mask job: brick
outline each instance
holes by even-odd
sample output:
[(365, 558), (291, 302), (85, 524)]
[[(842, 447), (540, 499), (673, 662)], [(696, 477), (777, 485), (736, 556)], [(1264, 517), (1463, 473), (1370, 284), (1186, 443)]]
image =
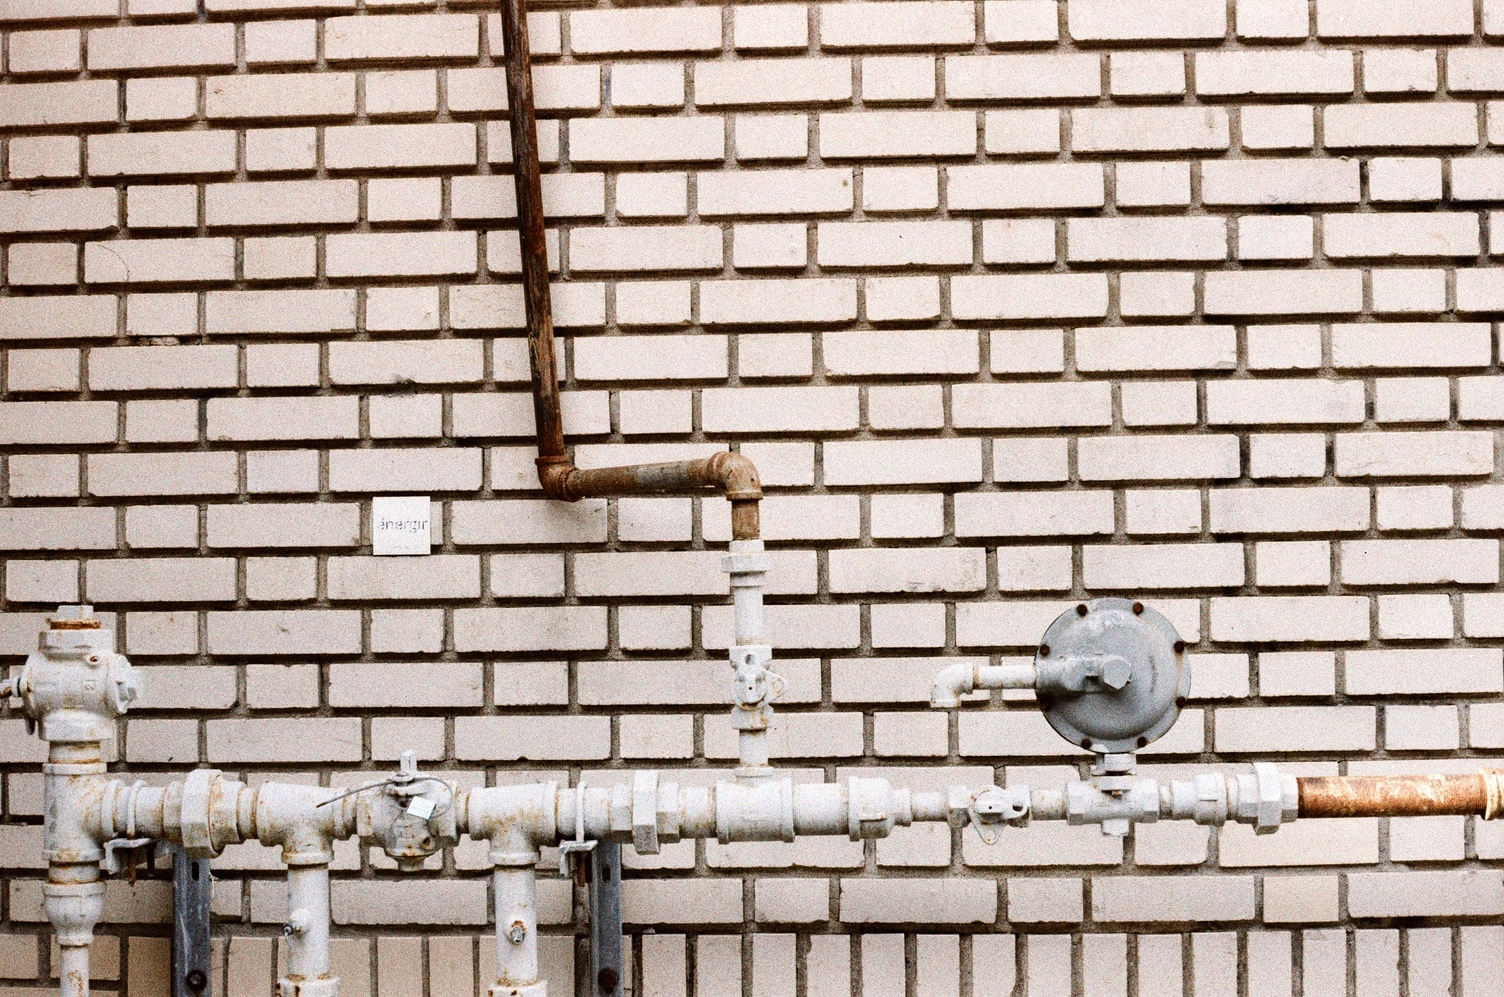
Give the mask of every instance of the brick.
[(734, 9), (733, 34), (735, 48), (742, 50), (801, 50), (807, 47), (809, 38), (807, 10), (796, 4), (781, 4), (774, 6), (742, 6)]
[(852, 178), (850, 169), (814, 169), (780, 170), (775, 169), (738, 173), (709, 172), (697, 174), (697, 209), (702, 217), (726, 217), (777, 214), (812, 214), (850, 211), (853, 205)]
[(7, 85), (5, 94), (0, 95), (0, 126), (9, 128), (113, 122), (117, 115), (118, 84), (114, 81), (101, 79), (75, 82), (57, 82)]
[(845, 58), (807, 58), (750, 59), (733, 62), (704, 62), (696, 64), (694, 72), (696, 106), (719, 107), (777, 105), (810, 105), (848, 102), (852, 96), (852, 77), (850, 61)]
[(9, 145), (9, 176), (14, 180), (47, 177), (74, 177), (80, 175), (80, 143), (78, 138), (73, 136), (47, 136), (25, 137), (16, 136), (11, 139)]
[(136, 239), (86, 243), (84, 249), (84, 276), (86, 282), (100, 284), (120, 283), (129, 284), (176, 282), (216, 282), (233, 280), (235, 267), (234, 240), (227, 238), (200, 238), (196, 239)]
[(1126, 3), (1109, 0), (1070, 0), (1068, 7), (1068, 24), (1071, 37), (1080, 42), (1179, 40), (1184, 41), (1203, 41), (1221, 39), (1226, 33), (1226, 8), (1210, 0), (1196, 0), (1171, 12), (1161, 5), (1141, 0)]
[(232, 172), (236, 167), (236, 134), (230, 131), (180, 131), (176, 132), (146, 132), (91, 135), (87, 140), (89, 171), (91, 176), (166, 175)]
[(773, 388), (708, 389), (702, 393), (702, 421), (707, 432), (809, 432), (855, 430), (858, 423), (858, 398), (856, 389), (848, 387), (791, 387)]
[(624, 118), (578, 119), (569, 123), (571, 161), (578, 163), (701, 162), (720, 161), (725, 155), (724, 129), (718, 117), (652, 118)]
[(89, 491), (95, 495), (168, 495), (233, 494), (237, 489), (236, 459), (232, 452), (194, 452), (190, 453), (169, 453), (91, 454), (88, 459)]
[(856, 318), (856, 281), (848, 279), (827, 278), (702, 281), (699, 288), (701, 321), (708, 325), (757, 324), (802, 324), (825, 325), (849, 322)]
[(1150, 370), (1176, 371), (1187, 370), (1230, 370), (1236, 366), (1236, 337), (1232, 326), (1200, 325), (1192, 327), (1162, 326), (1125, 327), (1106, 329), (1077, 329), (1074, 338), (1076, 368), (1081, 371)]
[(474, 126), (469, 124), (392, 124), (332, 127), (325, 130), (325, 165), (332, 170), (423, 168), (447, 166), (473, 166), (476, 161), (476, 138)]
[(1119, 546), (1087, 546), (1083, 548), (1083, 579), (1088, 588), (1110, 590), (1140, 590), (1166, 587), (1181, 588), (1218, 588), (1242, 585), (1244, 580), (1243, 550), (1240, 544), (1212, 544), (1198, 543)]
[(1254, 879), (1246, 876), (1185, 876), (1169, 878), (1160, 883), (1137, 877), (1097, 877), (1092, 880), (1092, 915), (1096, 920), (1108, 922), (1141, 921), (1252, 921), (1254, 914)]
[(1432, 213), (1404, 213), (1327, 215), (1324, 219), (1323, 246), (1328, 256), (1335, 258), (1375, 257), (1473, 257), (1480, 251), (1477, 217), (1469, 213)]
[(1090, 383), (1038, 384), (1012, 384), (956, 385), (952, 395), (954, 425), (967, 428), (1044, 428), (1054, 426), (1103, 426), (1111, 424), (1111, 399), (1107, 384)]
[(207, 542), (210, 547), (223, 548), (295, 547), (349, 547), (360, 542), (360, 509), (354, 504), (257, 503), (246, 505), (209, 505), (207, 515)]
[(1358, 381), (1261, 379), (1212, 382), (1207, 385), (1206, 418), (1208, 425), (1317, 424), (1355, 424), (1364, 421), (1365, 403), (1363, 384)]
[(721, 229), (711, 226), (636, 226), (629, 228), (575, 228), (571, 234), (570, 255), (572, 267), (582, 272), (603, 271), (670, 270), (682, 271), (719, 270), (723, 264)]
[(1211, 601), (1211, 629), (1213, 640), (1282, 642), (1303, 641), (1343, 641), (1366, 640), (1369, 634), (1368, 599), (1354, 596), (1266, 596), (1262, 597), (1217, 597)]
[(1104, 317), (1107, 306), (1107, 283), (1105, 277), (1095, 274), (998, 274), (981, 276), (958, 276), (951, 280), (953, 318), (964, 320), (1082, 319)]
[(1370, 104), (1332, 106), (1326, 110), (1323, 123), (1325, 144), (1331, 149), (1386, 148), (1471, 147), (1479, 141), (1477, 117), (1470, 105), (1429, 103), (1386, 103), (1382, 105)]
[(823, 267), (895, 267), (964, 265), (972, 260), (971, 225), (967, 222), (928, 222), (889, 221), (885, 222), (821, 222), (818, 228), (819, 262)]
[(1386, 585), (1428, 583), (1482, 584), (1498, 580), (1498, 550), (1495, 540), (1391, 540), (1347, 541), (1342, 544), (1343, 580), (1348, 583), (1362, 585)]
[(1420, 323), (1373, 323), (1360, 325), (1334, 324), (1332, 331), (1333, 366), (1341, 368), (1466, 367), (1487, 366), (1491, 352), (1488, 326), (1480, 323), (1455, 323), (1443, 325)]
[(91, 71), (106, 71), (176, 67), (234, 66), (235, 60), (235, 32), (232, 24), (190, 24), (186, 25), (160, 25), (93, 29), (87, 32), (88, 66)]
[(379, 16), (329, 18), (324, 25), (326, 58), (335, 61), (474, 58), (478, 53), (478, 20), (472, 15), (389, 15)]
[(1454, 475), (1487, 475), (1493, 471), (1493, 440), (1486, 434), (1462, 431), (1430, 431), (1426, 432), (1370, 432), (1339, 435), (1336, 439), (1336, 464), (1338, 477), (1378, 477), (1398, 475), (1432, 477)]
[(1069, 259), (1073, 262), (1219, 261), (1227, 257), (1227, 240), (1224, 220), (1216, 218), (1125, 218), (1071, 219), (1068, 224)]
[(154, 558), (150, 559), (115, 559), (91, 561), (86, 564), (87, 598), (105, 603), (130, 602), (166, 602), (229, 601), (236, 598), (235, 561), (229, 558)]
[(883, 441), (839, 441), (825, 444), (825, 480), (828, 485), (845, 485), (977, 481), (981, 479), (980, 450), (975, 441), (958, 439)]
[(1261, 49), (1255, 50), (1198, 53), (1195, 57), (1197, 93), (1205, 96), (1238, 97), (1258, 95), (1352, 94), (1355, 83), (1352, 53), (1338, 50), (1299, 50), (1285, 51)]
[(473, 491), (481, 486), (481, 452), (475, 449), (448, 448), (441, 450), (383, 448), (371, 450), (339, 451), (330, 453), (329, 486), (332, 491), (346, 492), (393, 491)]
[[(354, 654), (360, 651), (360, 612), (352, 610), (241, 610), (208, 613), (209, 650), (215, 654), (258, 655)], [(360, 737), (356, 735), (357, 758)]]
[(97, 349), (90, 353), (90, 388), (102, 391), (181, 390), (233, 388), (238, 384), (238, 350), (232, 346), (146, 346)]
[(1278, 316), (1356, 313), (1362, 311), (1362, 272), (1354, 270), (1325, 270), (1321, 273), (1282, 270), (1272, 271), (1213, 272), (1206, 275), (1205, 291), (1205, 312), (1209, 315), (1274, 315)]
[(209, 762), (237, 762), (246, 763), (359, 761), (361, 747), (359, 719), (301, 718), (295, 721), (284, 719), (238, 719), (210, 720), (205, 723)]
[(11, 191), (0, 192), (0, 231), (12, 233), (67, 231), (92, 231), (113, 228), (117, 222), (116, 196), (113, 190), (101, 188)]
[(1236, 477), (1239, 472), (1239, 457), (1235, 438), (1227, 436), (1172, 437), (1168, 436), (1136, 436), (1132, 437), (1092, 437), (1082, 439), (1078, 446), (1078, 467), (1083, 480), (1206, 479)]
[(553, 651), (604, 647), (606, 639), (606, 616), (604, 607), (520, 607), (510, 608), (455, 610), (455, 645), (457, 650)]
[(840, 894), (841, 917), (844, 922), (886, 924), (911, 922), (949, 924), (990, 922), (996, 918), (998, 906), (996, 884), (986, 879), (946, 879), (906, 880), (871, 878), (846, 878), (841, 881)]
[(1053, 208), (1100, 208), (1105, 202), (1103, 171), (1099, 165), (1082, 163), (1056, 163), (1024, 164), (946, 167), (948, 205), (953, 211), (1005, 211)]
[(352, 116), (355, 112), (355, 73), (278, 73), (241, 76), (210, 76), (205, 82), (205, 108), (209, 119), (253, 119), (287, 117), (333, 117)]
[(684, 52), (712, 52), (721, 49), (722, 30), (720, 9), (693, 9), (645, 8), (633, 10), (574, 11), (569, 14), (571, 49), (576, 54), (602, 55), (624, 53), (638, 54)]
[(1411, 872), (1402, 877), (1384, 873), (1351, 873), (1348, 877), (1348, 910), (1353, 917), (1426, 917), (1487, 916), (1497, 914), (1504, 905), (1504, 884), (1495, 870), (1470, 870), (1466, 871)]
[(313, 224), (353, 224), (358, 216), (358, 189), (354, 180), (269, 180), (261, 183), (210, 183), (205, 189), (205, 218), (211, 226), (309, 226)]
[(951, 101), (1073, 100), (1098, 97), (1101, 91), (1100, 60), (1094, 55), (1011, 54), (1007, 55), (959, 56), (946, 59), (946, 96)]
[[(205, 333), (228, 335), (266, 333), (324, 333), (353, 331), (355, 324), (356, 298), (352, 289), (325, 289), (319, 290), (236, 291), (213, 291), (205, 296)], [(247, 355), (248, 369), (256, 355), (253, 347)]]
[(820, 117), (820, 156), (829, 159), (848, 159), (970, 156), (976, 152), (976, 132), (974, 115), (968, 112), (907, 110), (828, 113)]
[(1079, 152), (1090, 153), (1184, 151), (1214, 151), (1227, 149), (1229, 145), (1228, 119), (1225, 111), (1219, 108), (1085, 108), (1072, 111), (1072, 147)]
[(1359, 0), (1323, 0), (1317, 6), (1317, 35), (1323, 39), (1414, 37), (1471, 37), (1473, 30), (1473, 6), (1465, 0), (1440, 0), (1420, 10), (1398, 0), (1374, 0), (1370, 3)]
[(96, 444), (115, 442), (117, 435), (117, 407), (115, 403), (102, 401), (80, 402), (57, 401), (53, 402), (0, 402), (0, 443), (19, 445)]
[(113, 548), (115, 544), (114, 510), (106, 508), (26, 508), (8, 507), (0, 515), (0, 524), (6, 528), (0, 535), (0, 543), (7, 550), (101, 549)]
[(887, 3), (880, 12), (849, 7), (839, 3), (820, 4), (820, 43), (826, 50), (955, 47), (969, 47), (975, 38), (973, 10), (965, 3), (948, 0), (899, 0)]
[(1303, 751), (1371, 751), (1374, 747), (1375, 712), (1373, 708), (1364, 706), (1310, 707), (1283, 707), (1243, 708), (1222, 707), (1217, 711), (1216, 750), (1237, 753), (1254, 753), (1297, 748)]

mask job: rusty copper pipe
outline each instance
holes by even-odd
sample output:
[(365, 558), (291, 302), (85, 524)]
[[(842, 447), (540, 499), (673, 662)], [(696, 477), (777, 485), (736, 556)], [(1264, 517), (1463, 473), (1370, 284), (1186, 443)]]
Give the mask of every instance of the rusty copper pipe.
[(1488, 820), (1500, 815), (1501, 803), (1500, 795), (1502, 771), (1481, 770), (1475, 773), (1462, 775), (1307, 777), (1297, 779), (1300, 817), (1387, 817), (1449, 815), (1479, 815)]
[(549, 497), (569, 502), (588, 497), (723, 492), (732, 505), (733, 539), (748, 540), (759, 538), (759, 504), (762, 494), (758, 472), (748, 457), (725, 451), (700, 460), (586, 470), (575, 467), (565, 451), (547, 259), (539, 161), (526, 20), (526, 0), (500, 0), (521, 254), (522, 274), (538, 447), (537, 467), (541, 486)]

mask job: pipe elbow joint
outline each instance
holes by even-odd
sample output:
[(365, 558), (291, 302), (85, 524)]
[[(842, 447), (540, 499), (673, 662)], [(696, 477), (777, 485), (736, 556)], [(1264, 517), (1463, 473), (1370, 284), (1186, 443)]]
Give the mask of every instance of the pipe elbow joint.
[(763, 496), (759, 473), (751, 460), (739, 453), (723, 451), (715, 454), (710, 458), (710, 470), (723, 489), (727, 499), (734, 502), (760, 501)]
[(564, 456), (540, 456), (535, 459), (538, 476), (542, 489), (549, 498), (562, 501), (576, 501), (581, 497), (570, 492), (568, 479), (575, 469), (570, 459)]
[(943, 668), (937, 673), (933, 681), (930, 702), (933, 708), (953, 709), (961, 706), (961, 696), (975, 691), (976, 683), (976, 664), (952, 664)]

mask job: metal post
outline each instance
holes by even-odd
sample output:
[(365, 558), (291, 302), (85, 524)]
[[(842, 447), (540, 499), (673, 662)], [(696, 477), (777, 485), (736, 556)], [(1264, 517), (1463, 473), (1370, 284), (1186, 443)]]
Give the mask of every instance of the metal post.
[(172, 951), (172, 997), (210, 997), (212, 991), (210, 924), (211, 881), (209, 860), (191, 858), (181, 847), (172, 846), (174, 885), (174, 927)]
[(621, 847), (619, 843), (600, 841), (591, 854), (590, 913), (590, 981), (588, 993), (593, 997), (622, 997), (623, 989), (622, 925), (621, 916)]

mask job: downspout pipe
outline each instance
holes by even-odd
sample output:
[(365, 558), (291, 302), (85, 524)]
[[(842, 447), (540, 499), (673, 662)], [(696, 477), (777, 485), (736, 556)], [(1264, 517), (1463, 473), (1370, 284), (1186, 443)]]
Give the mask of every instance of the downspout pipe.
[(759, 505), (762, 493), (758, 472), (750, 459), (728, 451), (697, 460), (585, 470), (574, 466), (565, 449), (547, 259), (535, 112), (530, 65), (525, 0), (501, 0), (500, 5), (521, 256), (522, 273), (538, 450), (536, 461), (541, 487), (550, 498), (572, 502), (583, 498), (640, 495), (723, 493), (732, 504), (732, 531), (734, 540), (754, 540), (760, 536)]

